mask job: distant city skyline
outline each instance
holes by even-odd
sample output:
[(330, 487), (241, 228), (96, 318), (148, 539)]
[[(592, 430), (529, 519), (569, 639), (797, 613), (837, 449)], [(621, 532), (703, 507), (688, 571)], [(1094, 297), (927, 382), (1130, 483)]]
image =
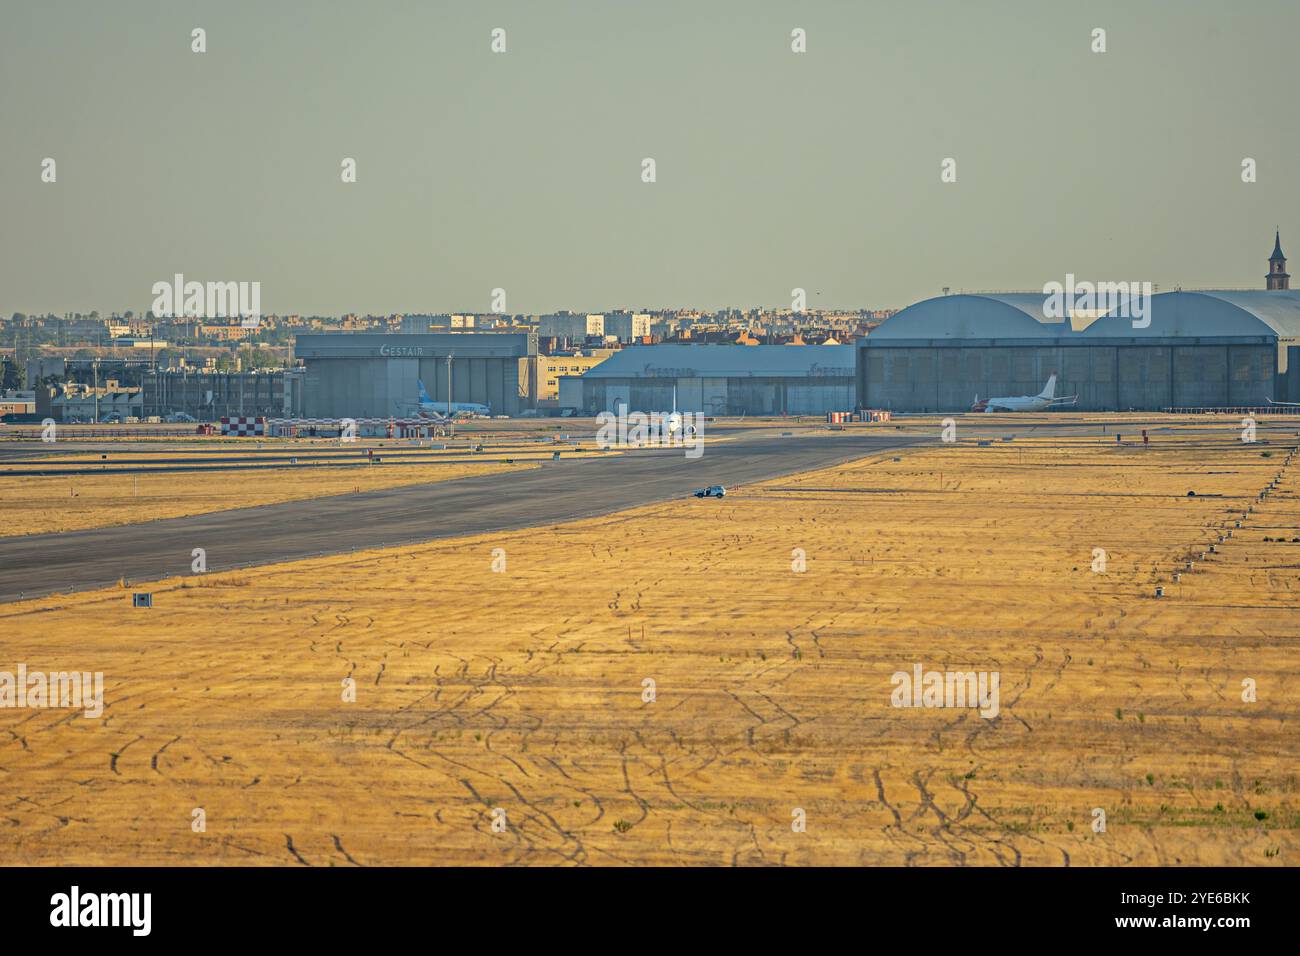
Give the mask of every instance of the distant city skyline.
[[(1291, 115), (1300, 4), (1278, 0), (1239, 4), (1107, 0), (1057, 8), (1022, 0), (993, 3), (716, 2), (435, 4), (395, 0), (379, 5), (70, 2), (7, 9), (0, 39), (0, 203), (6, 226), (0, 249), (0, 313), (148, 311), (154, 284), (179, 272), (200, 281), (260, 282), (263, 313), (308, 315), (789, 308), (794, 288), (805, 289), (809, 310), (889, 309), (956, 290), (1037, 289), (1068, 274), (1176, 288), (1262, 288), (1276, 228), (1284, 250), (1300, 246), (1299, 130)], [(192, 52), (193, 29), (205, 30), (206, 53)], [(341, 181), (344, 160), (356, 160), (356, 183)], [(792, 51), (794, 29), (806, 31), (806, 52)], [(1093, 52), (1095, 29), (1105, 29), (1105, 52)], [(655, 182), (643, 182), (644, 159), (654, 159)], [(941, 180), (948, 159), (955, 159), (955, 183)], [(54, 182), (43, 181), (44, 160), (54, 159)], [(506, 52), (491, 49), (499, 27)]]

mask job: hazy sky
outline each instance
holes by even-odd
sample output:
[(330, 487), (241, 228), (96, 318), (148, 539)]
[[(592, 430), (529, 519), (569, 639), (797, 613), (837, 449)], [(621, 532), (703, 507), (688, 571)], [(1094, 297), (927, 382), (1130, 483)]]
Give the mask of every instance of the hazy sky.
[[(505, 288), (509, 312), (688, 306), (789, 306), (792, 287), (807, 288), (809, 307), (896, 307), (952, 289), (1032, 289), (1063, 278), (1262, 288), (1275, 225), (1300, 266), (1299, 4), (1296, 0), (1059, 2), (682, 0), (561, 2), (46, 0), (0, 0), (0, 312), (147, 310), (153, 283), (182, 271), (187, 279), (261, 281), (263, 312), (488, 311), (492, 288)], [(358, 183), (340, 182), (342, 158), (357, 159)], [(957, 183), (939, 182), (944, 157), (957, 159)], [(191, 53), (192, 28), (207, 30), (207, 53)], [(507, 53), (490, 52), (492, 28), (506, 29)], [(1092, 28), (1106, 29), (1107, 53), (1090, 52)], [(1241, 182), (1242, 158), (1258, 161), (1258, 182)], [(807, 30), (807, 53), (790, 52), (793, 28)], [(43, 158), (57, 160), (57, 183), (40, 182)], [(642, 158), (656, 159), (657, 183), (641, 182)]]

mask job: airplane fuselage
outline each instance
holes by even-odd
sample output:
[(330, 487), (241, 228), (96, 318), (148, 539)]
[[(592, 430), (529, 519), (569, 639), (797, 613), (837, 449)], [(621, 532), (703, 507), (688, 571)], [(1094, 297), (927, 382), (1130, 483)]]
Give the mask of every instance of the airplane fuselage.
[(490, 410), (488, 406), (476, 403), (442, 402), (431, 401), (419, 403), (419, 410), (422, 415), (444, 417), (448, 415), (469, 414), (483, 416), (490, 416)]
[(977, 397), (970, 411), (987, 413), (1000, 412), (1036, 412), (1062, 405), (1071, 405), (1076, 402), (1077, 396), (1059, 399), (1055, 397), (1057, 375), (1054, 371), (1049, 377), (1043, 391), (1035, 396), (997, 397), (981, 400)]
[(1020, 396), (1018, 397), (1004, 397), (984, 399), (978, 402), (972, 407), (972, 411), (989, 413), (998, 412), (1024, 412), (1044, 410), (1052, 406), (1054, 400), (1035, 396)]

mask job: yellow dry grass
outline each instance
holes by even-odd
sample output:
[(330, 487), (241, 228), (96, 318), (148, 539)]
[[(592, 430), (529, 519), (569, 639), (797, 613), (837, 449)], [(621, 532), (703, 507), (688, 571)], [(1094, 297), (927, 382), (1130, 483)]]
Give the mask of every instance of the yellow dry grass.
[[(103, 670), (107, 705), (99, 721), (64, 710), (0, 710), (4, 863), (465, 864), (1293, 864), (1300, 861), (1298, 782), (1300, 523), (1296, 475), (1280, 445), (1244, 445), (1228, 430), (1182, 428), (1143, 450), (1095, 437), (929, 447), (733, 491), (725, 500), (686, 500), (563, 526), (160, 583), (152, 610), (133, 610), (124, 591), (53, 597), (0, 608), (9, 668)], [(1000, 716), (986, 721), (970, 710), (893, 708), (891, 674), (925, 668), (1000, 673)], [(1256, 681), (1258, 701), (1242, 701), (1244, 679)], [(1256, 496), (1281, 470), (1281, 485), (1261, 502)], [(1092, 571), (1097, 547), (1108, 552), (1105, 573)], [(1093, 832), (1094, 807), (1106, 812), (1106, 832)], [(344, 678), (355, 681), (356, 702), (342, 701)], [(506, 569), (492, 571), (493, 548), (504, 548)], [(205, 810), (206, 831), (193, 832), (193, 810)], [(806, 832), (791, 829), (796, 809), (806, 812)], [(1170, 582), (1191, 554), (1195, 569)]]
[(4, 477), (0, 479), (0, 536), (57, 532), (132, 523), (360, 491), (447, 480), (536, 467), (536, 463), (463, 463), (387, 466), (382, 464), (363, 468), (316, 468), (294, 467), (208, 472)]

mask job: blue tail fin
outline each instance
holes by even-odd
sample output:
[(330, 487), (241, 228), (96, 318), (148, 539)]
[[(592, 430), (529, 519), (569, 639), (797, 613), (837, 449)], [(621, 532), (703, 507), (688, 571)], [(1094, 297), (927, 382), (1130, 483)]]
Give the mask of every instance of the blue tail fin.
[(419, 390), (419, 399), (421, 403), (429, 403), (431, 400), (428, 395), (424, 385), (421, 379), (417, 379)]

